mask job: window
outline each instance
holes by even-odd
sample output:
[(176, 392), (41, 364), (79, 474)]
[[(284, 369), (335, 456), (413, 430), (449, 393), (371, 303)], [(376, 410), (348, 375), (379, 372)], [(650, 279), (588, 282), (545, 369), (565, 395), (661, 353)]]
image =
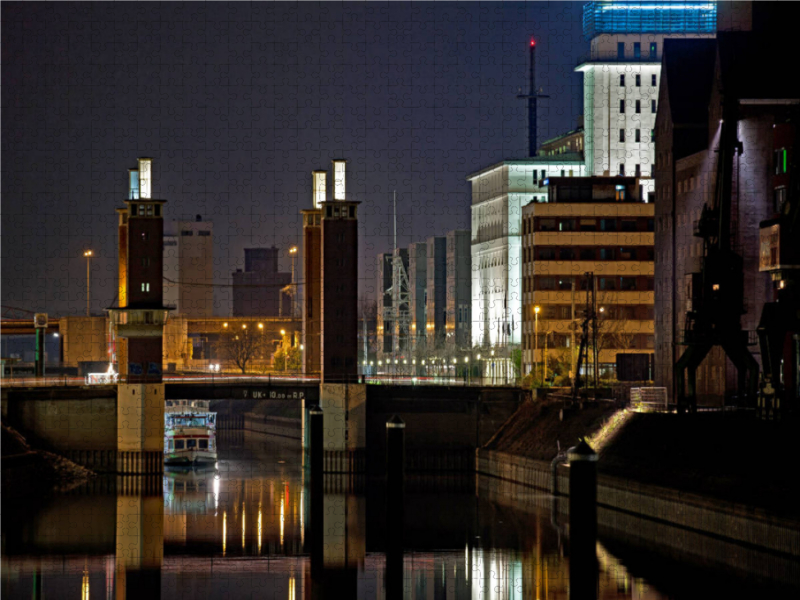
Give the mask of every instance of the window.
[(561, 248), (559, 252), (559, 260), (574, 260), (575, 257), (573, 248)]
[(560, 172), (560, 176), (563, 177), (565, 176), (565, 170), (562, 169)]
[(200, 440), (199, 441), (199, 448), (202, 449), (208, 449), (208, 440), (206, 439), (202, 439)]
[(212, 232), (208, 231), (199, 231), (198, 234), (200, 236), (210, 236)]
[(652, 74), (651, 77), (651, 85), (652, 87), (656, 87), (657, 85), (657, 76), (656, 74)]
[(617, 278), (607, 277), (601, 277), (599, 280), (599, 288), (602, 290), (617, 290)]
[(539, 260), (556, 260), (556, 252), (555, 248), (540, 248), (539, 251)]
[[(640, 129), (635, 129), (635, 142), (638, 143), (641, 141)], [(638, 166), (640, 165), (637, 165), (637, 169), (638, 171)]]
[(349, 218), (355, 218), (356, 214), (355, 212), (356, 208), (355, 206), (349, 206)]
[(635, 249), (630, 247), (621, 247), (619, 251), (619, 256), (620, 260), (633, 260), (635, 257)]
[(600, 231), (616, 231), (616, 219), (612, 218), (606, 218), (600, 220)]
[[(651, 42), (649, 46), (649, 55), (651, 60), (655, 60), (657, 57), (657, 43), (655, 42)], [(653, 84), (655, 87), (655, 75), (653, 75), (654, 82)]]
[(788, 166), (787, 162), (788, 156), (787, 150), (784, 148), (775, 151), (774, 154), (775, 170), (775, 174), (778, 175), (784, 174), (788, 172)]
[(620, 87), (624, 87), (625, 85), (625, 75), (623, 74), (619, 76), (619, 85)]
[(636, 219), (621, 219), (621, 231), (626, 232), (633, 232), (637, 231), (637, 223)]
[(185, 448), (185, 444), (184, 440), (180, 439), (182, 440), (174, 440), (174, 446), (175, 450), (181, 450)]
[(137, 216), (137, 205), (133, 204), (135, 205), (131, 205), (131, 216)]
[(774, 212), (782, 212), (784, 206), (787, 199), (787, 187), (780, 187), (774, 190)]
[(161, 215), (161, 206), (159, 205), (155, 205), (154, 209), (155, 211), (155, 215), (156, 217), (160, 217)]
[(655, 142), (655, 129), (651, 129), (650, 132), (650, 142), (653, 143)]
[(619, 109), (620, 114), (624, 114), (625, 112), (625, 100), (620, 100)]
[(149, 292), (150, 290), (150, 288), (149, 283), (142, 283), (141, 286), (141, 291), (144, 292)]
[(537, 170), (534, 169), (532, 173), (532, 180), (535, 184), (537, 182), (538, 178), (538, 174)]
[(193, 449), (197, 447), (197, 440), (195, 439), (188, 439), (187, 442), (187, 449)]
[(615, 260), (616, 256), (616, 251), (612, 248), (600, 248), (600, 260)]
[(619, 141), (621, 142), (625, 142), (625, 130), (623, 129), (619, 129)]
[(580, 260), (587, 261), (591, 261), (595, 260), (595, 250), (590, 248), (585, 248), (580, 250)]
[(622, 60), (625, 56), (625, 46), (624, 42), (618, 42), (617, 47), (617, 57)]
[(153, 205), (149, 204), (147, 205), (146, 206), (146, 212), (147, 216), (153, 216)]
[(589, 232), (593, 232), (597, 230), (597, 220), (592, 218), (581, 218), (579, 222), (580, 231)]
[(173, 439), (170, 439), (168, 443), (168, 448), (169, 450), (173, 450), (174, 448), (174, 443)]
[(545, 170), (541, 170), (540, 173), (540, 179), (543, 180), (545, 179)]
[(565, 218), (560, 220), (559, 227), (559, 231), (576, 231), (577, 227), (576, 219)]
[(182, 236), (193, 236), (194, 234), (194, 232), (190, 230), (182, 230), (181, 233)]
[(636, 114), (640, 114), (641, 112), (641, 102), (640, 100), (636, 100), (635, 103), (635, 112)]
[[(641, 177), (641, 165), (636, 163), (635, 168), (635, 177)], [(639, 130), (637, 130), (637, 143), (639, 140)]]
[(641, 43), (635, 42), (633, 46), (634, 56), (635, 59), (640, 59), (641, 57)]
[(656, 100), (651, 100), (651, 113), (655, 114), (657, 111)]
[(557, 231), (556, 219), (550, 218), (552, 219), (539, 219), (539, 231)]
[(636, 277), (621, 277), (621, 289), (625, 291), (636, 291)]
[(145, 267), (149, 267), (151, 259), (149, 258), (142, 258), (141, 261), (142, 266)]
[(637, 87), (641, 87), (641, 76), (640, 74), (636, 74), (635, 77), (635, 86)]
[(625, 168), (624, 163), (620, 163), (619, 166), (619, 174), (620, 176), (624, 176), (625, 174)]

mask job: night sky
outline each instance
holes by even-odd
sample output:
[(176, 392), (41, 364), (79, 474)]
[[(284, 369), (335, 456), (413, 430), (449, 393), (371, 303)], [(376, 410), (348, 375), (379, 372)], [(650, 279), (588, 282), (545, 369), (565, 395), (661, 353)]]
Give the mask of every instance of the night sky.
[[(214, 223), (215, 314), (228, 316), (230, 273), (243, 265), (244, 247), (300, 245), (302, 232), (298, 209), (310, 207), (312, 169), (329, 169), (332, 157), (348, 159), (348, 197), (363, 202), (360, 212), (361, 294), (373, 297), (375, 256), (391, 246), (391, 191), (397, 190), (399, 246), (456, 228), (469, 228), (470, 188), (465, 176), (498, 161), (526, 157), (526, 108), (516, 93), (527, 86), (528, 40), (537, 39), (538, 83), (551, 98), (540, 104), (539, 141), (573, 128), (582, 109), (581, 76), (572, 70), (589, 45), (582, 37), (580, 2), (480, 3), (249, 3), (2, 2), (2, 304), (57, 315), (85, 313), (86, 247), (98, 254), (92, 265), (92, 310), (96, 313), (116, 300), (116, 208), (122, 206), (127, 192), (127, 171), (141, 155), (155, 158), (154, 197), (167, 200), (166, 218), (194, 220), (197, 213)], [(281, 265), (289, 270), (288, 254)]]

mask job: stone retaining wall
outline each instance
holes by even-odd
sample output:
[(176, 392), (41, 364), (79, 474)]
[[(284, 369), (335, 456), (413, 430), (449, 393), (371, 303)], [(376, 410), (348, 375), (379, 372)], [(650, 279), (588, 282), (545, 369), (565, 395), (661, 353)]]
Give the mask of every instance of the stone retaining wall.
[[(608, 526), (621, 521), (620, 512), (714, 536), (792, 556), (800, 556), (800, 523), (775, 517), (755, 508), (726, 502), (702, 496), (599, 474), (597, 498), (599, 507), (613, 510), (599, 511)], [(551, 468), (549, 463), (493, 451), (478, 449), (476, 459), (478, 473), (518, 484), (523, 487), (523, 491), (514, 491), (514, 495), (535, 497), (539, 494), (525, 492), (524, 488), (532, 488), (553, 494)], [(557, 487), (559, 495), (568, 496), (568, 466), (562, 464), (557, 471)], [(559, 509), (567, 510), (568, 502), (562, 502)]]

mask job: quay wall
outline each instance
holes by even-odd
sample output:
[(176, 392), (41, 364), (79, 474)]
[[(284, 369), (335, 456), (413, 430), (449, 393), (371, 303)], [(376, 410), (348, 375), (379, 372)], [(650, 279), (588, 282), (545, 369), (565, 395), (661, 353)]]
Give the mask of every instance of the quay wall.
[[(600, 524), (634, 535), (641, 535), (641, 519), (630, 519), (632, 514), (651, 523), (681, 528), (687, 533), (700, 533), (751, 547), (756, 547), (789, 556), (800, 557), (800, 524), (794, 521), (779, 518), (752, 507), (726, 502), (676, 490), (605, 475), (599, 473), (597, 495)], [(558, 466), (555, 480), (557, 488), (553, 490), (553, 477), (550, 463), (480, 448), (476, 453), (477, 473), (497, 479), (501, 491), (498, 495), (525, 502), (535, 502), (535, 498), (555, 493), (564, 498), (568, 497), (569, 467), (565, 465)], [(560, 511), (568, 511), (568, 502), (559, 502)]]

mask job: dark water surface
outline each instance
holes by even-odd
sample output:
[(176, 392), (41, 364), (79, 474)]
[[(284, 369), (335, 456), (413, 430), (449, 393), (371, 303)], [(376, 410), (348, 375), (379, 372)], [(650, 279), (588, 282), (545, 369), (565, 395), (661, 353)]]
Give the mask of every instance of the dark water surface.
[[(548, 495), (532, 493), (523, 501), (500, 495), (495, 480), (474, 477), (408, 477), (402, 555), (391, 552), (383, 490), (378, 484), (328, 477), (323, 501), (324, 529), (309, 527), (310, 499), (302, 467), (302, 453), (294, 441), (274, 440), (231, 432), (220, 432), (220, 460), (216, 471), (170, 471), (163, 477), (163, 495), (121, 488), (116, 479), (95, 480), (90, 487), (43, 501), (2, 508), (2, 598), (93, 599), (119, 598), (176, 599), (300, 598), (511, 599), (576, 598), (575, 588), (570, 595), (569, 541), (565, 519)], [(651, 534), (648, 525), (634, 522), (622, 533), (601, 526), (597, 545), (599, 598), (634, 598), (799, 597), (797, 562), (665, 527)], [(322, 534), (322, 558), (310, 560), (313, 536)]]

